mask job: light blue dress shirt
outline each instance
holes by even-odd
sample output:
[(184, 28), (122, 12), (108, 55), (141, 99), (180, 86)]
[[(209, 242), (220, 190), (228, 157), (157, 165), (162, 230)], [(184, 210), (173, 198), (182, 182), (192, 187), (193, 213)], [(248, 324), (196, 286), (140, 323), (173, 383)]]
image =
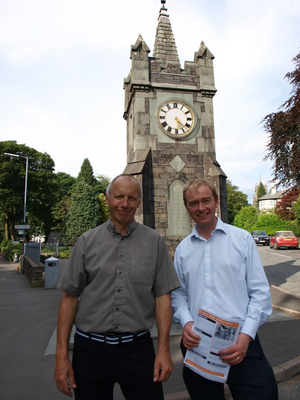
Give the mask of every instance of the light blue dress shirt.
[(199, 309), (204, 307), (209, 311), (225, 318), (238, 317), (244, 321), (241, 331), (254, 339), (258, 329), (268, 318), (272, 312), (272, 304), (268, 282), (264, 271), (256, 245), (251, 235), (246, 231), (224, 223), (219, 218), (215, 230), (211, 233), (211, 237), (207, 240), (200, 236), (195, 225), (193, 232), (180, 243), (175, 251), (174, 265), (182, 286), (171, 293), (172, 298), (173, 318), (175, 322), (180, 323), (183, 328), (187, 322), (196, 320)]

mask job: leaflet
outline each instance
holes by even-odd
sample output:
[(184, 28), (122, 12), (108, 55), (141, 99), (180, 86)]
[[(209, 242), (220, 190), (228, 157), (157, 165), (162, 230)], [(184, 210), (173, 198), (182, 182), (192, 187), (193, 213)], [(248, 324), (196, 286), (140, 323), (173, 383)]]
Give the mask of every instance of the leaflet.
[(193, 347), (192, 350), (187, 350), (184, 362), (187, 367), (207, 379), (219, 382), (225, 383), (227, 379), (230, 368), (229, 364), (222, 361), (218, 353), (222, 350), (234, 345), (236, 343), (241, 327), (242, 320), (239, 318), (232, 318), (228, 320), (209, 312), (204, 309), (199, 309), (197, 321), (194, 321), (193, 329), (201, 338), (198, 347)]

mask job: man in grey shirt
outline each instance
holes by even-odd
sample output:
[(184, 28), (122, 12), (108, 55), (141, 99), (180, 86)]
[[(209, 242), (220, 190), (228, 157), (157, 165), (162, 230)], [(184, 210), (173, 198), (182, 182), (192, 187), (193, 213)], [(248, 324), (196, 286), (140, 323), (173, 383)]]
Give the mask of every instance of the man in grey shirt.
[[(115, 382), (119, 383), (126, 400), (163, 400), (162, 381), (168, 380), (173, 368), (169, 352), (169, 334), (171, 322), (171, 307), (170, 292), (180, 285), (166, 246), (162, 238), (156, 231), (136, 222), (134, 217), (142, 196), (141, 186), (137, 180), (129, 175), (120, 175), (114, 179), (108, 188), (106, 200), (110, 210), (110, 219), (105, 223), (83, 234), (77, 241), (57, 287), (64, 292), (59, 310), (55, 376), (58, 390), (71, 397), (73, 387), (76, 400), (113, 399), (113, 389)], [(76, 326), (76, 330), (72, 364), (68, 356), (68, 342), (73, 322)], [(155, 315), (158, 331), (158, 346), (156, 356), (149, 331), (153, 323)]]

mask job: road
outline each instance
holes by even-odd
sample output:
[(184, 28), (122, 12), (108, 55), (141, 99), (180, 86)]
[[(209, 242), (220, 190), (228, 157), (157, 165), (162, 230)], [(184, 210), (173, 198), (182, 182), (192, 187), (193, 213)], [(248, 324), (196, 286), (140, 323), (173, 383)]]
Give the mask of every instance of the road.
[(282, 289), (287, 291), (296, 296), (300, 297), (300, 249), (287, 249), (289, 250), (282, 249), (278, 250), (272, 249), (266, 246), (258, 245), (258, 250), (270, 285), (278, 286)]
[(300, 374), (286, 382), (282, 382), (278, 385), (279, 395), (279, 400), (299, 400), (300, 398)]
[[(300, 249), (284, 249), (276, 250), (265, 246), (257, 245), (258, 249), (270, 285), (275, 285), (299, 297), (300, 297)], [(299, 374), (288, 381), (279, 383), (278, 387), (279, 393), (279, 400), (300, 400), (300, 374)]]

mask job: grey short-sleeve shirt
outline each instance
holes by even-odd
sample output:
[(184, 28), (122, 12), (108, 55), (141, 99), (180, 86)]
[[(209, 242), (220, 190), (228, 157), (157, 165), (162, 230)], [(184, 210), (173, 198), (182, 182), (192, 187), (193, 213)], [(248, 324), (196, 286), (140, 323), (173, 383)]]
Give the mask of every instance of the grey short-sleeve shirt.
[(129, 226), (127, 235), (123, 236), (116, 232), (113, 223), (109, 219), (107, 222), (83, 234), (77, 241), (71, 255), (59, 281), (58, 288), (70, 295), (79, 297), (75, 323), (78, 328), (86, 332), (134, 332), (152, 328), (154, 317), (155, 298), (166, 294), (180, 286), (178, 278), (164, 241), (160, 234), (154, 230), (138, 223), (134, 220)]

